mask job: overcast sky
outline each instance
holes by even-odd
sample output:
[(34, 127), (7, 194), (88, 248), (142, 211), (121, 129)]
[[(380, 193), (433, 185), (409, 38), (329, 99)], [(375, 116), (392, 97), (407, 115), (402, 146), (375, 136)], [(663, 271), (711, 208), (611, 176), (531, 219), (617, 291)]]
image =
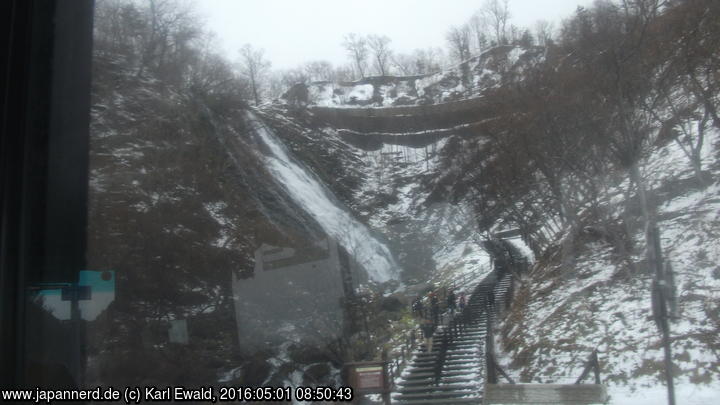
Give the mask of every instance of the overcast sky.
[[(416, 48), (445, 47), (445, 34), (450, 26), (463, 24), (477, 10), (482, 6), (483, 0), (195, 0), (209, 28), (217, 34), (220, 45), (232, 60), (236, 59), (238, 50), (245, 42), (265, 49), (265, 53), (275, 69), (293, 68), (304, 62), (321, 59), (340, 65), (347, 63), (347, 55), (341, 45), (344, 35), (350, 33), (386, 35), (392, 39), (392, 49), (399, 52), (408, 52)], [(562, 19), (571, 15), (578, 5), (589, 5), (593, 0), (510, 0), (511, 22), (518, 26), (532, 28), (538, 19), (553, 21), (558, 28)]]

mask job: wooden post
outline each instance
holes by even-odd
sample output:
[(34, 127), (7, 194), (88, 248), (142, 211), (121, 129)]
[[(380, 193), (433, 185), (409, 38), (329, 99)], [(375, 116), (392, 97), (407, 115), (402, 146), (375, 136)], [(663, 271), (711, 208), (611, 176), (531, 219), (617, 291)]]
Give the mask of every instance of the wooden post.
[(383, 383), (383, 389), (382, 396), (384, 405), (391, 405), (390, 389), (391, 391), (391, 382), (389, 376), (388, 370), (389, 366), (387, 349), (383, 349), (382, 353), (383, 369), (384, 374)]
[(655, 267), (655, 279), (653, 285), (657, 298), (654, 303), (659, 308), (653, 308), (656, 313), (656, 321), (660, 330), (661, 330), (664, 353), (665, 374), (668, 394), (668, 405), (675, 405), (675, 397), (673, 376), (672, 369), (672, 358), (670, 338), (670, 330), (667, 307), (666, 286), (666, 281), (664, 273), (662, 251), (660, 240), (659, 230), (655, 221), (648, 222), (647, 230), (652, 248), (648, 247), (648, 254), (651, 260), (650, 261)]
[(495, 364), (493, 355), (494, 351), (494, 340), (492, 336), (492, 322), (490, 313), (486, 305), (487, 321), (487, 327), (485, 349), (486, 376), (487, 383), (493, 384), (497, 384), (498, 382)]
[(510, 384), (515, 384), (515, 382), (500, 366), (497, 362), (496, 357), (495, 359), (494, 353), (490, 353), (490, 357), (492, 365), (495, 371), (495, 372), (499, 372)]
[(510, 285), (505, 297), (505, 308), (507, 311), (510, 307), (514, 293), (515, 279), (511, 274), (511, 280)]
[(595, 384), (599, 385), (601, 384), (600, 377), (600, 367), (597, 352), (597, 348), (595, 351), (594, 349), (592, 356), (593, 356), (594, 370), (595, 380)]
[[(493, 359), (492, 353), (489, 348), (493, 346), (490, 343), (486, 343), (486, 354), (485, 358), (486, 368), (486, 382), (492, 384), (497, 384), (498, 382), (496, 370), (495, 365)], [(488, 342), (493, 339), (488, 335), (485, 340)]]

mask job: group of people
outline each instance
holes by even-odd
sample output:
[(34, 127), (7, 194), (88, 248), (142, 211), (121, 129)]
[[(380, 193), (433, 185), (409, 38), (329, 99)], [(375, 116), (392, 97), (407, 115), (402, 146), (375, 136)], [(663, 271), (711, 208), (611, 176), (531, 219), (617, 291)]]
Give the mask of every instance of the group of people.
[[(421, 319), (421, 328), (426, 347), (426, 352), (431, 352), (433, 343), (432, 338), (437, 325), (440, 319), (440, 302), (437, 291), (431, 291), (427, 296), (428, 309), (423, 302), (425, 299), (424, 295), (416, 298), (412, 305), (412, 310), (414, 315)], [(464, 292), (460, 293), (459, 297), (455, 294), (454, 289), (450, 289), (445, 296), (446, 306), (446, 310), (450, 312), (452, 317), (457, 309), (462, 312), (466, 305), (466, 297)]]

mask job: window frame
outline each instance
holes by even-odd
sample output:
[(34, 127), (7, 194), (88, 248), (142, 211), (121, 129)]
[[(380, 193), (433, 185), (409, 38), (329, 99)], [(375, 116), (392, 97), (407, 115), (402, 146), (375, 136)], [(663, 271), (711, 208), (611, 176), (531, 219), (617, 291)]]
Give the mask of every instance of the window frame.
[[(43, 331), (26, 331), (25, 304), (30, 286), (42, 282), (77, 282), (78, 271), (85, 268), (87, 212), (91, 70), (94, 0), (10, 0), (3, 3), (0, 43), (7, 62), (0, 67), (2, 86), (2, 135), (0, 150), (0, 387), (17, 387), (32, 383), (26, 379), (26, 352), (35, 347), (28, 347), (27, 335)], [(82, 354), (81, 328), (76, 324), (74, 338), (64, 343), (76, 355)], [(82, 357), (77, 355), (78, 364), (69, 367), (76, 382), (81, 383)]]

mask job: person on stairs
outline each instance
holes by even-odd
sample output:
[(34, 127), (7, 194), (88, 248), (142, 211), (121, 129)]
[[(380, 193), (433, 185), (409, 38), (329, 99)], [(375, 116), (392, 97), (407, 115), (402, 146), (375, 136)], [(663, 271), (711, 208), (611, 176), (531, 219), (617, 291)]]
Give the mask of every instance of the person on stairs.
[(422, 300), (422, 297), (417, 297), (414, 301), (412, 305), (412, 311), (415, 316), (419, 318), (423, 318), (425, 317), (424, 308)]
[(456, 296), (453, 289), (451, 289), (446, 298), (447, 303), (447, 307), (450, 311), (453, 316), (456, 309)]
[(425, 318), (421, 326), (422, 333), (425, 340), (426, 353), (430, 353), (432, 350), (433, 340), (433, 336), (435, 325), (430, 318)]
[(467, 302), (465, 292), (461, 292), (458, 301), (459, 317), (457, 321), (459, 327), (459, 331), (464, 331), (465, 327), (470, 315), (470, 310), (466, 311), (465, 309)]
[(430, 304), (431, 308), (432, 320), (435, 324), (439, 323), (439, 301), (436, 293), (434, 291), (430, 293)]

